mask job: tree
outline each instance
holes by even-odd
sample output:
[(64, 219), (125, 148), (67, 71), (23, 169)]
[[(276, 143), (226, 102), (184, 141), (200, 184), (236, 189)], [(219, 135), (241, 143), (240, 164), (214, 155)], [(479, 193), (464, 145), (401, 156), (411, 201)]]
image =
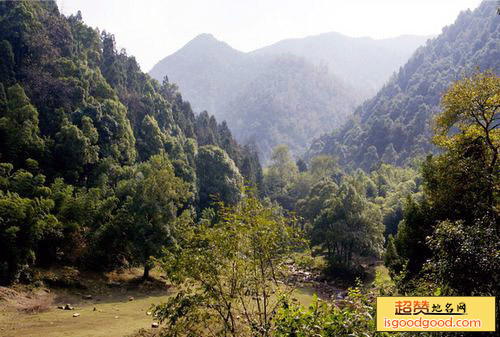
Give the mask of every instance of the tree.
[(338, 182), (340, 177), (341, 173), (340, 169), (337, 163), (333, 157), (326, 155), (321, 155), (315, 157), (311, 159), (310, 164), (310, 172), (314, 177), (317, 180), (328, 177), (333, 180)]
[(313, 185), (307, 197), (298, 201), (297, 206), (297, 210), (299, 215), (305, 218), (305, 220), (312, 224), (324, 208), (327, 201), (332, 197), (336, 195), (339, 188), (337, 184), (330, 179), (326, 178), (328, 179), (323, 179)]
[(78, 178), (88, 164), (93, 164), (97, 162), (100, 148), (96, 145), (97, 141), (97, 132), (92, 123), (91, 119), (86, 116), (82, 119), (84, 132), (75, 125), (71, 123), (65, 118), (59, 132), (56, 135), (56, 145), (54, 150), (56, 161), (59, 165), (59, 169), (65, 173), (64, 177), (71, 182), (77, 182)]
[(297, 176), (298, 174), (298, 170), (296, 165), (292, 158), (289, 150), (286, 145), (279, 145), (274, 149), (272, 154), (271, 163), (265, 172), (264, 179), (268, 194), (274, 201), (286, 197), (287, 189)]
[(155, 313), (165, 325), (164, 331), (167, 335), (186, 336), (270, 336), (273, 320), (282, 301), (280, 293), (287, 293), (291, 290), (279, 283), (286, 279), (287, 269), (284, 263), (292, 249), (302, 248), (302, 241), (294, 225), (294, 219), (282, 217), (272, 208), (264, 206), (256, 197), (250, 193), (238, 204), (233, 206), (219, 205), (219, 214), (208, 216), (207, 211), (200, 223), (181, 228), (177, 246), (169, 246), (161, 263), (169, 279), (183, 290), (163, 304), (156, 307)]
[(404, 277), (405, 281), (414, 280), (425, 277), (433, 281), (436, 287), (441, 287), (451, 294), (495, 294), (498, 290), (500, 257), (492, 252), (498, 252), (500, 242), (498, 227), (500, 219), (498, 207), (500, 172), (497, 156), (499, 137), (496, 112), (499, 104), (498, 97), (500, 81), (497, 76), (487, 72), (462, 80), (451, 86), (443, 98), (443, 111), (435, 119), (436, 135), (433, 140), (445, 150), (439, 156), (429, 156), (422, 166), (423, 182), (423, 196), (421, 200), (412, 201), (406, 206), (404, 218), (394, 242), (395, 248), (387, 262), (393, 273), (400, 273), (403, 265), (407, 265)]
[(7, 106), (5, 110), (0, 112), (0, 143), (3, 144), (1, 151), (3, 155), (2, 160), (10, 161), (18, 165), (22, 164), (26, 158), (40, 158), (44, 148), (44, 141), (40, 136), (40, 132), (38, 124), (38, 111), (30, 102), (23, 89), (18, 83), (8, 88), (7, 93)]
[(0, 284), (9, 284), (16, 281), (23, 281), (27, 282), (31, 281), (30, 273), (31, 267), (36, 263), (36, 249), (38, 244), (44, 237), (48, 233), (61, 230), (58, 221), (50, 212), (54, 205), (53, 200), (42, 198), (35, 199), (23, 198), (16, 193), (6, 192), (0, 191), (0, 243)]
[(196, 158), (196, 171), (199, 193), (199, 208), (202, 209), (210, 206), (218, 198), (229, 205), (234, 205), (242, 198), (243, 179), (237, 167), (225, 151), (215, 146), (207, 145), (199, 148)]
[(149, 161), (138, 165), (131, 178), (119, 182), (117, 193), (122, 202), (116, 218), (117, 224), (125, 234), (125, 238), (116, 238), (124, 241), (131, 246), (129, 258), (144, 266), (144, 279), (148, 278), (151, 267), (150, 257), (159, 257), (163, 247), (168, 244), (172, 244), (175, 239), (173, 235), (173, 228), (176, 224), (178, 217), (182, 213), (184, 205), (190, 197), (189, 185), (175, 176), (173, 166), (164, 154), (151, 156)]
[(312, 243), (321, 246), (326, 252), (326, 256), (329, 264), (332, 269), (351, 269), (354, 255), (378, 255), (381, 251), (383, 240), (383, 229), (381, 215), (379, 210), (368, 203), (355, 189), (350, 183), (344, 183), (340, 188), (338, 195), (332, 197), (325, 205), (323, 210), (314, 222), (312, 237)]
[(348, 289), (347, 297), (343, 300), (331, 303), (314, 298), (312, 303), (307, 309), (295, 303), (285, 303), (278, 312), (273, 333), (273, 336), (280, 337), (285, 337), (294, 336), (298, 337), (321, 336), (372, 336), (377, 335), (375, 319), (371, 319), (376, 315), (376, 307), (374, 299), (375, 294), (371, 292), (365, 294), (359, 287)]
[[(489, 71), (483, 73), (479, 72), (472, 76), (456, 82), (450, 88), (444, 95), (442, 101), (443, 111), (435, 117), (435, 133), (434, 142), (449, 151), (466, 142), (475, 141), (479, 143), (485, 148), (481, 150), (481, 155), (478, 159), (487, 167), (487, 172), (491, 185), (495, 184), (493, 175), (498, 172), (498, 151), (500, 144), (500, 117), (498, 111), (500, 104), (500, 77)], [(490, 205), (495, 201), (490, 194)], [(449, 134), (455, 128), (460, 131)]]
[(13, 79), (15, 74), (14, 69), (15, 64), (13, 50), (12, 52), (12, 47), (8, 41), (2, 40), (0, 43), (0, 59), (3, 61), (0, 65), (0, 83), (10, 84)]
[(391, 143), (388, 145), (387, 145), (382, 156), (381, 161), (385, 163), (391, 164), (395, 164), (397, 161), (398, 155), (394, 148), (393, 144)]

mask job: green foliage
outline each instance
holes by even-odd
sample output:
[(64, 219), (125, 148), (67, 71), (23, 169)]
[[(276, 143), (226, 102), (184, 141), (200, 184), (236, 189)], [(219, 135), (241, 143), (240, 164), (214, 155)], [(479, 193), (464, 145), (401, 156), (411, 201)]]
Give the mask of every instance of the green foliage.
[(2, 144), (2, 158), (18, 165), (29, 157), (33, 157), (37, 158), (43, 156), (44, 146), (44, 142), (40, 136), (40, 131), (38, 125), (38, 113), (36, 109), (30, 102), (23, 89), (20, 85), (16, 84), (8, 88), (7, 92), (6, 109), (0, 112), (0, 140)]
[(294, 303), (287, 302), (282, 306), (278, 312), (273, 330), (273, 336), (293, 336), (302, 337), (325, 336), (331, 337), (338, 336), (389, 336), (389, 333), (376, 333), (375, 316), (376, 312), (373, 293), (366, 294), (358, 288), (349, 289), (347, 298), (339, 303), (332, 304), (315, 298), (313, 302), (308, 308), (304, 308)]
[[(341, 165), (359, 167), (368, 170), (376, 168), (380, 159), (386, 163), (401, 165), (411, 164), (415, 157), (420, 157), (436, 149), (430, 142), (432, 134), (431, 121), (433, 116), (439, 112), (441, 97), (451, 83), (465, 74), (469, 74), (478, 67), (482, 70), (490, 69), (497, 75), (500, 68), (500, 60), (498, 48), (500, 30), (496, 13), (497, 7), (493, 1), (484, 1), (473, 11), (468, 10), (461, 12), (454, 24), (444, 28), (442, 33), (437, 37), (428, 41), (424, 47), (418, 49), (408, 61), (375, 96), (362, 104), (344, 126), (328, 135), (321, 136), (312, 143), (307, 156), (312, 157), (319, 154), (328, 154), (337, 157)], [(487, 95), (485, 91), (481, 94), (476, 91), (478, 96)], [(468, 85), (464, 83), (458, 86), (464, 88)], [(457, 115), (455, 110), (450, 115)]]
[(83, 171), (86, 165), (95, 163), (98, 159), (98, 155), (99, 146), (95, 145), (97, 141), (96, 129), (94, 128), (91, 120), (86, 117), (86, 133), (89, 134), (90, 138), (85, 135), (85, 133), (76, 126), (64, 120), (60, 130), (56, 135), (57, 144), (54, 149), (55, 156), (58, 163), (63, 170), (65, 178), (69, 181), (75, 181)]
[(272, 193), (279, 193), (283, 191), (288, 182), (295, 178), (298, 173), (297, 167), (291, 156), (290, 152), (287, 146), (281, 145), (276, 147), (273, 151), (270, 164), (266, 173), (266, 184), (271, 192)]
[(132, 173), (131, 179), (120, 180), (117, 190), (117, 196), (121, 201), (121, 205), (117, 212), (116, 220), (124, 233), (124, 237), (120, 238), (132, 246), (131, 251), (131, 262), (136, 261), (145, 266), (144, 277), (148, 277), (150, 266), (149, 261), (150, 257), (159, 257), (163, 246), (172, 243), (173, 237), (172, 232), (177, 220), (178, 215), (185, 206), (190, 197), (187, 183), (176, 177), (172, 165), (164, 154), (152, 156), (148, 161), (138, 166)]
[[(478, 73), (455, 83), (446, 93), (443, 97), (443, 112), (436, 117), (435, 134), (434, 140), (436, 144), (450, 150), (467, 140), (477, 139), (484, 144), (482, 163), (487, 166), (490, 174), (495, 170), (500, 144), (500, 118), (497, 111), (500, 105), (500, 77), (489, 71), (483, 73)], [(459, 132), (449, 135), (452, 128), (458, 128)]]
[[(33, 266), (49, 266), (54, 263), (99, 269), (135, 265), (145, 265), (147, 275), (149, 256), (158, 256), (162, 246), (174, 244), (173, 229), (183, 217), (195, 216), (194, 209), (202, 213), (210, 193), (220, 193), (225, 201), (232, 203), (239, 201), (243, 180), (240, 170), (249, 184), (258, 188), (262, 185), (262, 171), (255, 149), (238, 145), (225, 123), (220, 124), (207, 114), (196, 118), (189, 103), (183, 100), (176, 86), (165, 81), (161, 84), (142, 72), (135, 58), (127, 56), (125, 50), (117, 51), (114, 35), (86, 26), (80, 14), (67, 17), (59, 13), (55, 1), (0, 2), (0, 158), (0, 194), (5, 206), (2, 216), (0, 232), (0, 246), (10, 250), (1, 256), (2, 284), (24, 279)], [(213, 146), (200, 151), (197, 162), (198, 144)], [(207, 125), (202, 122), (205, 117), (211, 120)], [(213, 133), (214, 137), (209, 139), (203, 135)]]
[(309, 234), (312, 240), (312, 244), (317, 246), (318, 251), (325, 254), (332, 274), (338, 276), (344, 275), (350, 277), (363, 274), (358, 261), (359, 256), (380, 256), (385, 237), (396, 234), (399, 223), (403, 217), (403, 201), (409, 194), (419, 193), (420, 182), (416, 171), (410, 168), (399, 168), (383, 163), (369, 174), (359, 170), (348, 173), (341, 169), (334, 158), (324, 155), (310, 159), (308, 171), (299, 172), (286, 147), (282, 146), (275, 149), (271, 166), (266, 169), (264, 178), (267, 196), (286, 210), (296, 212), (301, 218), (302, 226)]
[(4, 284), (17, 280), (26, 281), (31, 281), (30, 267), (36, 262), (36, 251), (38, 242), (47, 238), (47, 237), (60, 235), (61, 229), (57, 219), (49, 213), (54, 208), (54, 203), (51, 199), (39, 198), (32, 199), (20, 197), (17, 193), (6, 192), (8, 193), (0, 192), (0, 240), (2, 243), (0, 250), (0, 282)]
[[(404, 219), (386, 261), (393, 275), (401, 274), (402, 284), (425, 278), (448, 293), (473, 294), (495, 294), (498, 290), (498, 267), (500, 263), (498, 253), (498, 229), (499, 215), (498, 206), (499, 166), (495, 158), (498, 147), (498, 125), (494, 123), (495, 114), (488, 116), (489, 104), (493, 104), (498, 94), (498, 76), (486, 72), (458, 82), (449, 89), (443, 98), (444, 110), (436, 119), (438, 132), (435, 140), (447, 150), (437, 157), (429, 156), (422, 167), (423, 177), (423, 199), (409, 201), (406, 207)], [(448, 130), (457, 126), (459, 131), (448, 135)]]
[(372, 254), (376, 256), (380, 254), (383, 243), (383, 230), (381, 213), (377, 208), (372, 206), (361, 196), (358, 193), (352, 185), (344, 184), (340, 186), (338, 193), (325, 203), (323, 209), (319, 215), (315, 220), (312, 232), (312, 243), (319, 245), (326, 251), (326, 256), (332, 273), (337, 269), (348, 270), (351, 268), (354, 255), (363, 255)]
[(199, 148), (196, 158), (196, 168), (199, 190), (199, 205), (201, 209), (209, 206), (218, 199), (230, 205), (236, 204), (241, 199), (243, 186), (243, 179), (234, 163), (224, 151), (214, 146), (208, 145)]
[(294, 225), (294, 219), (286, 218), (278, 214), (275, 209), (262, 205), (258, 199), (250, 193), (241, 202), (233, 207), (219, 204), (218, 221), (208, 220), (206, 212), (200, 223), (180, 228), (178, 244), (167, 251), (161, 263), (169, 279), (182, 290), (166, 303), (156, 307), (155, 312), (164, 324), (163, 335), (191, 336), (195, 335), (214, 336), (224, 335), (241, 336), (270, 336), (271, 329), (281, 298), (278, 294), (284, 291), (290, 291), (281, 282), (285, 280), (288, 269), (284, 263), (292, 249), (301, 248), (302, 241)]

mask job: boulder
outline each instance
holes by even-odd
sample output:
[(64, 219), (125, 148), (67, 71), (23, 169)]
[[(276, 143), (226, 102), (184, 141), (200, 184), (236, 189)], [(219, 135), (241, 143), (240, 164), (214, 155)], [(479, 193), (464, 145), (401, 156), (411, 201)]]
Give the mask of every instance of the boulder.
[(155, 322), (153, 322), (151, 327), (154, 328), (159, 328), (159, 323)]

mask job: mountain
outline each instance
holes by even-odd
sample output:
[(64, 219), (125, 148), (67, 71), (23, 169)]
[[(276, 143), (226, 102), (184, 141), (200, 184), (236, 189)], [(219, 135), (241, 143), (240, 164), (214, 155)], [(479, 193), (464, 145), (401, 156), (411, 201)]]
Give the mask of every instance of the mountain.
[(167, 75), (171, 82), (178, 84), (185, 97), (190, 101), (195, 111), (208, 110), (218, 118), (226, 120), (238, 140), (242, 142), (252, 141), (257, 145), (264, 161), (268, 159), (272, 148), (281, 143), (287, 144), (296, 155), (303, 153), (312, 138), (342, 124), (355, 106), (381, 86), (418, 46), (424, 43), (426, 37), (405, 36), (392, 39), (376, 40), (369, 38), (350, 38), (337, 33), (330, 33), (298, 39), (285, 40), (249, 53), (240, 52), (209, 34), (200, 34), (175, 53), (163, 59), (151, 69), (150, 75), (160, 81)]
[(218, 102), (222, 99), (221, 93), (228, 94), (242, 79), (234, 75), (242, 72), (241, 67), (248, 58), (246, 54), (236, 50), (225, 43), (216, 39), (210, 34), (201, 34), (193, 39), (177, 52), (166, 58), (153, 67), (149, 73), (153, 77), (161, 82), (166, 74), (170, 81), (178, 84), (184, 95), (191, 103), (195, 111), (207, 110), (212, 112), (218, 110), (219, 106)]
[(326, 64), (333, 74), (355, 88), (359, 95), (361, 91), (361, 98), (367, 98), (373, 94), (385, 83), (392, 73), (405, 63), (418, 46), (424, 45), (429, 36), (419, 36), (405, 35), (392, 38), (376, 40), (368, 37), (353, 38), (334, 32), (324, 34), (302, 38), (283, 40), (269, 46), (256, 50), (252, 54), (263, 55), (270, 55), (291, 54), (303, 57), (317, 64)]
[(227, 120), (232, 130), (238, 139), (245, 143), (250, 142), (256, 144), (264, 163), (268, 160), (273, 148), (280, 144), (287, 144), (294, 155), (304, 153), (313, 138), (325, 131), (342, 125), (359, 101), (354, 90), (330, 74), (326, 68), (316, 67), (301, 58), (291, 55), (282, 55), (272, 59), (266, 69), (251, 80), (244, 89), (228, 102), (220, 111), (219, 118)]
[(453, 24), (444, 28), (439, 36), (427, 42), (426, 46), (418, 49), (409, 60), (374, 97), (363, 104), (356, 110), (353, 116), (342, 128), (315, 140), (307, 153), (307, 158), (319, 154), (333, 154), (345, 165), (367, 169), (381, 161), (390, 163), (403, 164), (418, 156), (433, 150), (430, 140), (431, 135), (430, 122), (432, 117), (440, 108), (440, 101), (442, 94), (452, 82), (478, 69), (483, 70), (490, 69), (496, 73), (500, 73), (500, 17), (497, 13), (496, 3), (492, 1), (483, 1), (475, 11), (468, 10), (461, 13)]

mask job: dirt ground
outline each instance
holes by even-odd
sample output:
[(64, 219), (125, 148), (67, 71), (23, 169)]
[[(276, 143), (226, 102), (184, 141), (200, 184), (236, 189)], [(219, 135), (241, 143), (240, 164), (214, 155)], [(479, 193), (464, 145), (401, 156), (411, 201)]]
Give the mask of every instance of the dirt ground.
[[(136, 283), (141, 271), (131, 271), (120, 275), (109, 275), (105, 278), (100, 278), (84, 275), (89, 286), (84, 289), (67, 289), (54, 287), (48, 288), (43, 286), (33, 287), (0, 288), (0, 336), (5, 337), (23, 336), (28, 337), (56, 337), (69, 336), (76, 337), (93, 336), (120, 337), (129, 335), (140, 329), (152, 329), (151, 324), (156, 320), (152, 316), (147, 314), (153, 304), (158, 304), (165, 301), (173, 292), (162, 282), (160, 278), (156, 278), (143, 284)], [(72, 305), (74, 310), (65, 310), (56, 308), (68, 304)], [(77, 317), (72, 316), (79, 313)]]

